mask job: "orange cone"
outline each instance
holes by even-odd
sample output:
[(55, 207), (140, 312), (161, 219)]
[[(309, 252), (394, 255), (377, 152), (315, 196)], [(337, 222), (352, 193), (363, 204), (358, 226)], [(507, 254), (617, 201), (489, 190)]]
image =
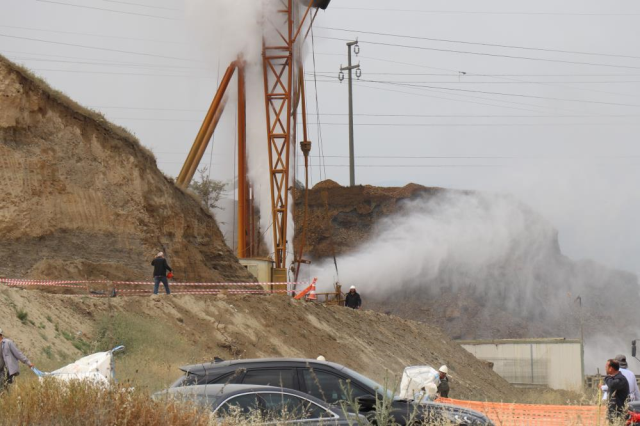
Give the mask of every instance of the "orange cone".
[(315, 279), (311, 285), (311, 289), (309, 293), (308, 300), (317, 300)]

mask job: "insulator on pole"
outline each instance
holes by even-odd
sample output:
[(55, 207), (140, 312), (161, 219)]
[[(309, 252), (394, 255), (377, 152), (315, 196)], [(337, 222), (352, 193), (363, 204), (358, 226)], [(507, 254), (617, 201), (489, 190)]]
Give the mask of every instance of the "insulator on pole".
[(344, 80), (345, 76), (343, 72), (341, 71), (340, 70), (338, 77), (340, 82), (342, 82)]
[(300, 142), (301, 150), (302, 152), (305, 157), (308, 157), (310, 153), (311, 149), (312, 143), (311, 141), (302, 141)]

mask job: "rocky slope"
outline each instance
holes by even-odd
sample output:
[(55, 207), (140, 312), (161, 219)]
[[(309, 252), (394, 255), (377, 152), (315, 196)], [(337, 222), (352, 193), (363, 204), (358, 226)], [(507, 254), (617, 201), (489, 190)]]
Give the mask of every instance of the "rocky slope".
[(99, 115), (78, 105), (19, 67), (0, 57), (0, 193), (0, 276), (69, 279), (75, 278), (142, 279), (151, 276), (149, 262), (159, 250), (165, 251), (179, 279), (199, 281), (246, 281), (252, 279), (225, 244), (215, 221), (192, 196), (180, 190), (158, 170), (154, 157), (128, 132), (107, 122)]

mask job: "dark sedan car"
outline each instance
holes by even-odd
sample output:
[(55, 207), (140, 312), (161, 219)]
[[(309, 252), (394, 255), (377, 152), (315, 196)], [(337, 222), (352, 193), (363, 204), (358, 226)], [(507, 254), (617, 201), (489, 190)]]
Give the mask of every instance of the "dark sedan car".
[(282, 387), (301, 391), (333, 405), (350, 400), (357, 400), (361, 413), (374, 420), (376, 412), (376, 406), (380, 406), (380, 401), (387, 401), (394, 421), (400, 425), (408, 424), (410, 418), (416, 423), (437, 423), (446, 422), (457, 425), (492, 425), (489, 419), (481, 413), (468, 409), (451, 405), (432, 402), (418, 404), (410, 400), (400, 399), (383, 386), (368, 378), (339, 364), (315, 360), (283, 358), (279, 359), (264, 359), (225, 361), (181, 367), (185, 374), (173, 384), (171, 388), (210, 384), (244, 384)]
[(215, 384), (217, 385), (201, 385), (172, 388), (154, 395), (155, 400), (170, 396), (193, 401), (212, 410), (215, 416), (222, 419), (229, 418), (251, 420), (257, 423), (292, 423), (310, 426), (323, 425), (349, 426), (357, 423), (364, 424), (368, 423), (366, 418), (355, 419), (355, 414), (344, 414), (339, 408), (331, 406), (322, 401), (307, 394), (294, 390), (270, 386), (238, 385)]

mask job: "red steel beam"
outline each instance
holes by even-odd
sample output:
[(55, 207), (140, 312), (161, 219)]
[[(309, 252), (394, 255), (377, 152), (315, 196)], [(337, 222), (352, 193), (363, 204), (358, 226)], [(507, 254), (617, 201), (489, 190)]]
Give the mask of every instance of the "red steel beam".
[(220, 107), (223, 103), (224, 96), (236, 67), (235, 61), (228, 68), (219, 87), (196, 138), (188, 156), (178, 177), (177, 184), (184, 188), (188, 187), (200, 162), (217, 124), (216, 117), (220, 118), (221, 114)]
[(248, 201), (249, 197), (249, 193), (247, 173), (246, 124), (246, 93), (244, 64), (239, 61), (238, 70), (238, 230), (237, 253), (238, 258), (246, 258), (248, 254), (247, 245), (249, 210), (250, 205)]

